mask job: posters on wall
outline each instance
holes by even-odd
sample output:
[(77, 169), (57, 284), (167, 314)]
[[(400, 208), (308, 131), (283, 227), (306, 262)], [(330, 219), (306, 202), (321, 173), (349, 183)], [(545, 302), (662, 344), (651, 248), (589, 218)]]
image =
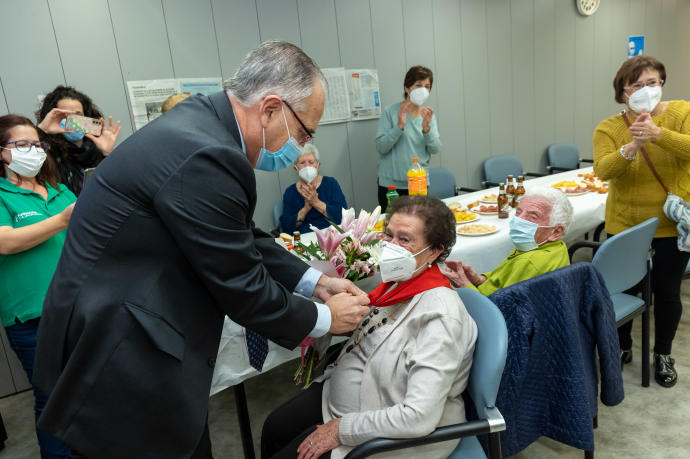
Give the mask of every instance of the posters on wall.
[(128, 81), (127, 85), (134, 123), (137, 130), (161, 115), (161, 107), (164, 101), (171, 95), (177, 93), (202, 94), (206, 95), (222, 90), (222, 78), (181, 78), (179, 79), (168, 79)]
[(628, 59), (640, 55), (644, 55), (644, 36), (629, 36), (628, 43)]
[(339, 122), (363, 120), (381, 117), (378, 74), (376, 69), (345, 69), (340, 67), (322, 69), (328, 85), (324, 114), (319, 124), (327, 124)]

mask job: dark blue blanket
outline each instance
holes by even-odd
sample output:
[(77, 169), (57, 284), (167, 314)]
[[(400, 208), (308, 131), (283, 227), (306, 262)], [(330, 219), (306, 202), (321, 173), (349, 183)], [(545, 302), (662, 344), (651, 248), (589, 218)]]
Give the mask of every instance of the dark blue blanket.
[(610, 406), (620, 403), (624, 397), (616, 323), (610, 296), (598, 271), (589, 263), (578, 263), (499, 290), (489, 296), (504, 315), (509, 335), (507, 359), (496, 403), (507, 423), (507, 430), (501, 433), (503, 453), (508, 456), (519, 452), (541, 436), (546, 436), (582, 450), (594, 450), (592, 418), (597, 414), (598, 383), (595, 354), (598, 348), (601, 379), (601, 399), (604, 404)]

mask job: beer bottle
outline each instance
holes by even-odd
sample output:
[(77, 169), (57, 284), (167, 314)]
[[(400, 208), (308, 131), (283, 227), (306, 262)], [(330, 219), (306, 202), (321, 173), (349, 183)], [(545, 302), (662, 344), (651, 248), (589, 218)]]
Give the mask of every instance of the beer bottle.
[(518, 176), (517, 182), (517, 186), (514, 194), (513, 199), (511, 204), (513, 208), (517, 208), (522, 197), (525, 193), (524, 183), (524, 179), (523, 176)]
[(513, 175), (508, 175), (507, 179), (506, 188), (506, 193), (509, 201), (509, 205), (512, 202), (513, 196), (515, 192), (515, 188)]
[(304, 252), (304, 249), (301, 247), (299, 245), (301, 241), (301, 236), (299, 231), (294, 231), (293, 234), (293, 246), (296, 253), (300, 254)]
[(504, 183), (500, 183), (499, 188), (499, 195), (497, 201), (498, 214), (498, 218), (504, 219), (509, 217), (509, 199), (507, 195), (505, 190)]

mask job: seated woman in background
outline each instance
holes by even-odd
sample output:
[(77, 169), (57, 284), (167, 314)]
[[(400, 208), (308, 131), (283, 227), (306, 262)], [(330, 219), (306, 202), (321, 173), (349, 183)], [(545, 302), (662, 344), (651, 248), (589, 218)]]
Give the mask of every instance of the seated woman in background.
[[(37, 332), (45, 295), (56, 268), (65, 239), (66, 229), (77, 197), (63, 185), (59, 183), (59, 174), (53, 161), (45, 152), (47, 145), (39, 140), (38, 132), (30, 119), (11, 114), (0, 117), (0, 157), (2, 161), (0, 183), (0, 319), (5, 328), (9, 343), (17, 355), (30, 381), (32, 381)], [(64, 443), (47, 432), (37, 428), (37, 434), (42, 458), (70, 458), (70, 450)], [(40, 416), (48, 396), (34, 388), (36, 421)]]
[[(46, 95), (36, 115), (39, 129), (46, 133), (45, 139), (50, 146), (49, 153), (57, 165), (60, 176), (60, 182), (65, 184), (75, 195), (79, 195), (83, 186), (84, 176), (84, 169), (96, 167), (113, 149), (120, 130), (120, 121), (114, 123), (111, 116), (107, 125), (99, 109), (88, 96), (71, 87), (65, 86), (57, 86), (53, 91)], [(46, 126), (54, 122), (56, 116), (63, 116), (65, 112), (100, 119), (103, 127), (101, 135), (97, 137), (90, 134), (85, 134), (78, 132), (67, 132), (50, 135)]]
[[(262, 458), (326, 457), (341, 458), (355, 446), (377, 437), (404, 438), (425, 436), (440, 426), (464, 422), (465, 410), (461, 394), (467, 386), (477, 332), (476, 325), (456, 293), (437, 265), (447, 257), (456, 240), (454, 216), (445, 204), (433, 196), (399, 197), (395, 202), (384, 234), (380, 262), (380, 270), (383, 282), (368, 295), (373, 309), (345, 344), (337, 360), (307, 389), (269, 415), (262, 430)], [(458, 444), (458, 439), (446, 442), (394, 452), (389, 457), (446, 458)]]
[(318, 150), (315, 145), (308, 143), (303, 146), (303, 151), (294, 163), (294, 167), (299, 177), (297, 182), (286, 189), (283, 198), (283, 213), (280, 219), (282, 231), (290, 233), (294, 231), (309, 232), (311, 224), (320, 229), (328, 227), (330, 222), (341, 223), (342, 209), (347, 207), (346, 200), (336, 178), (319, 175), (320, 165), (320, 159)]

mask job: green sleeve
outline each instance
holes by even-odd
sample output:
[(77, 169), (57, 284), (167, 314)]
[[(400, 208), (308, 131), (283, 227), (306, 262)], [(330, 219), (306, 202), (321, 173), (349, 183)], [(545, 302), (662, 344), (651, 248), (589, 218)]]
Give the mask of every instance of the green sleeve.
[(0, 202), (0, 226), (13, 226), (12, 216), (6, 206), (3, 202)]

